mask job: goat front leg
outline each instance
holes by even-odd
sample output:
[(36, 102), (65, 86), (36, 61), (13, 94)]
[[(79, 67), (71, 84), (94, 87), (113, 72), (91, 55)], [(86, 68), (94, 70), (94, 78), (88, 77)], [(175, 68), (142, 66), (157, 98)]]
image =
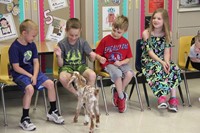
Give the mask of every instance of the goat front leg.
[(81, 110), (82, 104), (81, 98), (79, 97), (78, 96), (78, 101), (76, 109), (76, 113), (74, 117), (74, 121), (73, 119), (74, 123), (76, 123), (78, 122), (78, 118)]

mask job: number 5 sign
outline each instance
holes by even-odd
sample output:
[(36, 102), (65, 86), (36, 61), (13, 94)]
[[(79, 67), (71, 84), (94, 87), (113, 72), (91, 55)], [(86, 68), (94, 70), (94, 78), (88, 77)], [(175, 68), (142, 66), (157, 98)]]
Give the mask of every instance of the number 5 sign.
[(49, 9), (44, 11), (44, 16), (46, 20), (47, 21), (45, 21), (47, 25), (51, 24), (53, 21), (53, 17), (51, 15), (47, 14), (51, 12)]

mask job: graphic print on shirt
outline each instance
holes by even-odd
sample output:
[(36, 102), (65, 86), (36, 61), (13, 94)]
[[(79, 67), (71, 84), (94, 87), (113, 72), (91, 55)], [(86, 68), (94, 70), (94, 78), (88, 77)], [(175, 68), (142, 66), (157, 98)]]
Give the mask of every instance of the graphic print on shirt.
[(32, 63), (28, 61), (32, 58), (32, 51), (29, 50), (24, 53), (24, 57), (23, 60), (24, 64), (30, 64)]
[(65, 62), (66, 60), (67, 64), (72, 65), (81, 64), (81, 59), (82, 57), (80, 52), (77, 48), (76, 50), (70, 50), (66, 55)]
[(109, 63), (110, 62), (121, 61), (123, 57), (122, 58), (122, 53), (121, 53), (117, 51), (126, 50), (128, 49), (128, 44), (120, 44), (118, 45), (114, 45), (105, 47), (105, 51), (104, 52), (105, 54), (110, 53), (109, 57), (108, 58)]

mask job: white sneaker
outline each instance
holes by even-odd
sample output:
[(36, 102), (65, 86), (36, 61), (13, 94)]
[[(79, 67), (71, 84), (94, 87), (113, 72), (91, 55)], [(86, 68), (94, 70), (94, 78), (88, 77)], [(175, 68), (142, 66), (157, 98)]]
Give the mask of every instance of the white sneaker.
[(47, 115), (47, 119), (50, 121), (52, 121), (56, 123), (57, 124), (63, 124), (64, 122), (64, 120), (62, 116), (61, 117), (58, 111), (59, 110), (55, 110), (54, 112), (53, 110), (51, 114), (48, 113)]
[(30, 121), (30, 117), (25, 117), (23, 120), (23, 122), (20, 122), (19, 125), (23, 130), (28, 131), (32, 131), (36, 129), (36, 126)]

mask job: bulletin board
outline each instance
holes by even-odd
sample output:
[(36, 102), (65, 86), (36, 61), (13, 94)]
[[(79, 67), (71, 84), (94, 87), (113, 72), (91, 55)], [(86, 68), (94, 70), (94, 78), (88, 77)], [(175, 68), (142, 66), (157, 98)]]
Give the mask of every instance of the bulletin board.
[[(94, 18), (93, 16), (94, 36), (94, 43), (93, 43), (96, 47), (96, 42), (103, 38), (105, 36), (111, 33), (112, 27), (112, 23), (114, 19), (115, 19), (117, 15), (121, 15), (122, 14), (126, 16), (128, 16), (128, 8), (127, 10), (128, 4), (128, 0), (95, 0), (93, 4), (94, 4), (93, 6)], [(127, 37), (127, 33), (123, 36)]]
[(20, 13), (20, 9), (22, 8), (23, 10), (23, 6), (22, 1), (24, 0), (0, 0), (0, 33), (0, 42), (4, 41), (8, 41), (10, 42), (14, 41), (14, 39), (18, 37), (19, 33), (19, 23), (24, 20), (22, 13)]
[(40, 40), (43, 41), (47, 40), (52, 41), (58, 42), (64, 38), (65, 36), (65, 30), (66, 22), (69, 18), (74, 17), (74, 0), (41, 0), (39, 1), (40, 5)]

